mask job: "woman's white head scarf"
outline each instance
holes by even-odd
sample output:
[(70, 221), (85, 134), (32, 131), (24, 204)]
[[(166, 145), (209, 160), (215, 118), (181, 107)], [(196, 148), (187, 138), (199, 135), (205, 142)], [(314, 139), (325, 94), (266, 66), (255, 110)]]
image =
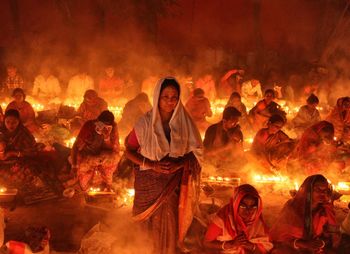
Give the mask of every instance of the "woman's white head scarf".
[(149, 159), (158, 161), (168, 155), (171, 157), (175, 158), (183, 156), (188, 153), (193, 152), (197, 158), (200, 158), (202, 154), (202, 147), (203, 147), (200, 134), (196, 126), (189, 115), (186, 111), (180, 99), (174, 111), (169, 123), (171, 131), (170, 135), (171, 139), (170, 144), (165, 135), (162, 124), (158, 105), (160, 94), (161, 86), (166, 79), (176, 79), (172, 77), (168, 77), (159, 80), (154, 90), (153, 99), (153, 108), (138, 120), (135, 126), (135, 130), (138, 141), (140, 145), (140, 153), (145, 157)]

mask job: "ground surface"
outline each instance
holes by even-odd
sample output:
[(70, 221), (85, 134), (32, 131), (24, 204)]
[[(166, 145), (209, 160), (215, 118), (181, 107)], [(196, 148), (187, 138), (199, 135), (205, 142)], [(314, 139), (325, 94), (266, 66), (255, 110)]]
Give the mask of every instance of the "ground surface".
[[(6, 212), (6, 216), (8, 220), (6, 230), (6, 240), (21, 240), (25, 228), (30, 225), (44, 225), (50, 228), (52, 236), (51, 243), (52, 249), (62, 252), (75, 252), (79, 249), (82, 238), (90, 228), (97, 224), (101, 220), (107, 217), (111, 223), (117, 223), (122, 222), (114, 234), (122, 234), (124, 230), (129, 230), (133, 226), (126, 221), (127, 214), (130, 214), (130, 208), (119, 209), (112, 212), (107, 212), (96, 208), (86, 207), (83, 195), (77, 195), (70, 199), (62, 199), (47, 201), (29, 206), (20, 206), (11, 212)], [(264, 213), (265, 219), (268, 225), (272, 225), (284, 203), (288, 200), (289, 196), (285, 193), (267, 191), (262, 194), (264, 205)], [(345, 203), (340, 204), (336, 203), (336, 209), (338, 221), (342, 221), (348, 211)], [(127, 235), (124, 231), (124, 237)]]

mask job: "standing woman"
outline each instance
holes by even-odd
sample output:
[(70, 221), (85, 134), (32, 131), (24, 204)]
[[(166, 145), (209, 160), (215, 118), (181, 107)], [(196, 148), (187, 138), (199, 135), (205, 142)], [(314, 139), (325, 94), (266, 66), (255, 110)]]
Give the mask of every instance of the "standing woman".
[(171, 254), (176, 252), (177, 247), (182, 245), (187, 230), (192, 222), (194, 210), (199, 193), (200, 169), (197, 159), (202, 151), (202, 144), (200, 134), (180, 100), (180, 86), (174, 78), (169, 77), (159, 81), (154, 90), (153, 109), (140, 118), (126, 140), (126, 156), (135, 163), (135, 196), (133, 210), (134, 219), (142, 223), (148, 229), (153, 241), (154, 253)]

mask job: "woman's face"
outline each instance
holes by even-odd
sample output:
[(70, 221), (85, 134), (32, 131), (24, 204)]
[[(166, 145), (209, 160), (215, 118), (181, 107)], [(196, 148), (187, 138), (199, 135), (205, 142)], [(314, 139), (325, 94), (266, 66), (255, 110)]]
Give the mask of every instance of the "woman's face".
[(264, 97), (265, 100), (267, 104), (271, 103), (274, 99), (274, 95), (271, 93), (266, 93)]
[(330, 193), (329, 184), (326, 182), (321, 181), (319, 182), (315, 182), (313, 186), (312, 193), (312, 199), (313, 205), (314, 207), (318, 205), (319, 204), (326, 203), (329, 201), (330, 195), (329, 197)]
[(168, 113), (172, 113), (176, 107), (177, 104), (179, 100), (179, 94), (175, 87), (171, 86), (167, 86), (169, 87), (164, 88), (161, 93), (160, 95), (159, 102), (159, 110)]
[(255, 219), (255, 215), (257, 211), (258, 207), (258, 203), (257, 199), (253, 197), (247, 196), (248, 197), (244, 197), (241, 201), (238, 210), (238, 215), (242, 218), (243, 222), (247, 223), (251, 222)]
[(232, 104), (237, 106), (241, 104), (241, 102), (240, 98), (236, 97), (235, 96), (232, 100)]
[(322, 130), (319, 135), (321, 139), (324, 144), (330, 144), (334, 139), (334, 132), (324, 131)]
[(10, 132), (12, 132), (16, 130), (19, 124), (19, 119), (18, 119), (15, 117), (11, 116), (7, 116), (4, 121), (5, 121), (5, 125), (6, 129)]
[(24, 97), (22, 93), (18, 92), (20, 93), (15, 93), (14, 96), (13, 95), (15, 101), (19, 103), (24, 101)]
[(283, 128), (284, 124), (283, 122), (278, 122), (274, 123), (269, 123), (268, 126), (268, 132), (271, 134), (275, 134), (280, 130)]

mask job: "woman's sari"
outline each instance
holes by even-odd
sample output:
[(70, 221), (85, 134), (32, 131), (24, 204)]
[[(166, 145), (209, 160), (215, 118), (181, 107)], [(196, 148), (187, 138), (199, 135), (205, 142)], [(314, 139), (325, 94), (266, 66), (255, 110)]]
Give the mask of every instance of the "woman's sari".
[(187, 231), (192, 221), (199, 197), (200, 169), (196, 156), (200, 156), (202, 145), (200, 135), (195, 125), (179, 100), (169, 123), (170, 127), (170, 141), (166, 137), (162, 125), (159, 113), (158, 104), (161, 86), (164, 80), (160, 80), (155, 89), (154, 96), (153, 109), (142, 117), (137, 122), (134, 129), (127, 138), (127, 146), (137, 151), (145, 157), (152, 161), (171, 160), (175, 161), (180, 160), (184, 160), (184, 167), (176, 172), (171, 174), (164, 174), (158, 173), (141, 165), (135, 167), (135, 194), (133, 212), (135, 220), (143, 223), (147, 228), (150, 235), (153, 240), (154, 253), (169, 254), (176, 253), (177, 246), (182, 248)]
[(113, 126), (110, 135), (109, 140), (113, 147), (112, 147), (107, 147), (103, 135), (96, 132), (95, 120), (92, 120), (85, 123), (80, 132), (75, 143), (78, 150), (78, 170), (77, 175), (82, 189), (87, 190), (91, 186), (102, 186), (104, 185), (111, 186), (113, 174), (116, 169), (119, 160), (119, 156), (113, 148), (114, 146), (119, 152), (119, 139), (116, 125)]
[(30, 192), (36, 188), (40, 189), (47, 185), (48, 185), (55, 189), (58, 188), (57, 183), (53, 176), (53, 170), (51, 166), (52, 162), (51, 157), (38, 150), (38, 146), (33, 136), (28, 129), (21, 124), (17, 128), (13, 133), (9, 133), (5, 127), (1, 128), (0, 141), (6, 144), (5, 152), (12, 151), (18, 152), (21, 157), (12, 157), (0, 162), (1, 170), (0, 185), (3, 186), (17, 188), (21, 191), (26, 192)]
[[(216, 240), (221, 241), (227, 241), (234, 240), (239, 234), (243, 233), (250, 242), (255, 243), (261, 254), (262, 253), (267, 253), (273, 247), (268, 238), (268, 230), (262, 216), (262, 201), (260, 196), (254, 187), (248, 184), (244, 184), (236, 188), (233, 196), (230, 200), (230, 203), (220, 209), (216, 216), (214, 217), (212, 222), (209, 226), (205, 237), (206, 241), (212, 241)], [(244, 223), (242, 219), (238, 214), (239, 206), (243, 198), (248, 195), (257, 198), (258, 202), (258, 207), (254, 219), (249, 223)], [(225, 251), (222, 253), (228, 253), (243, 254), (247, 252), (242, 248), (239, 247), (235, 249)]]
[(343, 108), (343, 104), (344, 100), (348, 97), (342, 97), (337, 100), (337, 104), (331, 112), (326, 119), (328, 121), (333, 124), (335, 132), (335, 137), (339, 140), (342, 136), (344, 129), (345, 126), (350, 126), (350, 111), (348, 108), (347, 110)]
[(303, 168), (306, 174), (314, 174), (318, 172), (323, 169), (327, 168), (331, 163), (333, 161), (336, 154), (336, 148), (334, 144), (323, 144), (320, 134), (323, 128), (332, 124), (326, 121), (322, 121), (306, 129), (295, 148), (291, 157), (292, 160), (290, 161), (292, 164), (295, 159), (298, 165), (299, 163), (298, 167)]
[[(308, 240), (321, 239), (326, 243), (326, 247), (332, 247), (338, 244), (337, 224), (335, 218), (334, 204), (330, 203), (319, 204), (317, 208), (313, 210), (312, 207), (312, 195), (314, 183), (320, 180), (327, 180), (321, 175), (313, 175), (306, 178), (294, 198), (290, 199), (285, 205), (279, 217), (270, 231), (270, 239), (281, 248), (289, 248), (290, 242), (296, 239)], [(295, 253), (299, 253), (297, 250)]]
[(274, 134), (269, 134), (268, 128), (263, 128), (258, 132), (254, 138), (253, 143), (251, 149), (253, 155), (267, 167), (276, 166), (282, 161), (288, 157), (294, 148), (294, 141), (289, 138), (284, 132), (280, 130)]

